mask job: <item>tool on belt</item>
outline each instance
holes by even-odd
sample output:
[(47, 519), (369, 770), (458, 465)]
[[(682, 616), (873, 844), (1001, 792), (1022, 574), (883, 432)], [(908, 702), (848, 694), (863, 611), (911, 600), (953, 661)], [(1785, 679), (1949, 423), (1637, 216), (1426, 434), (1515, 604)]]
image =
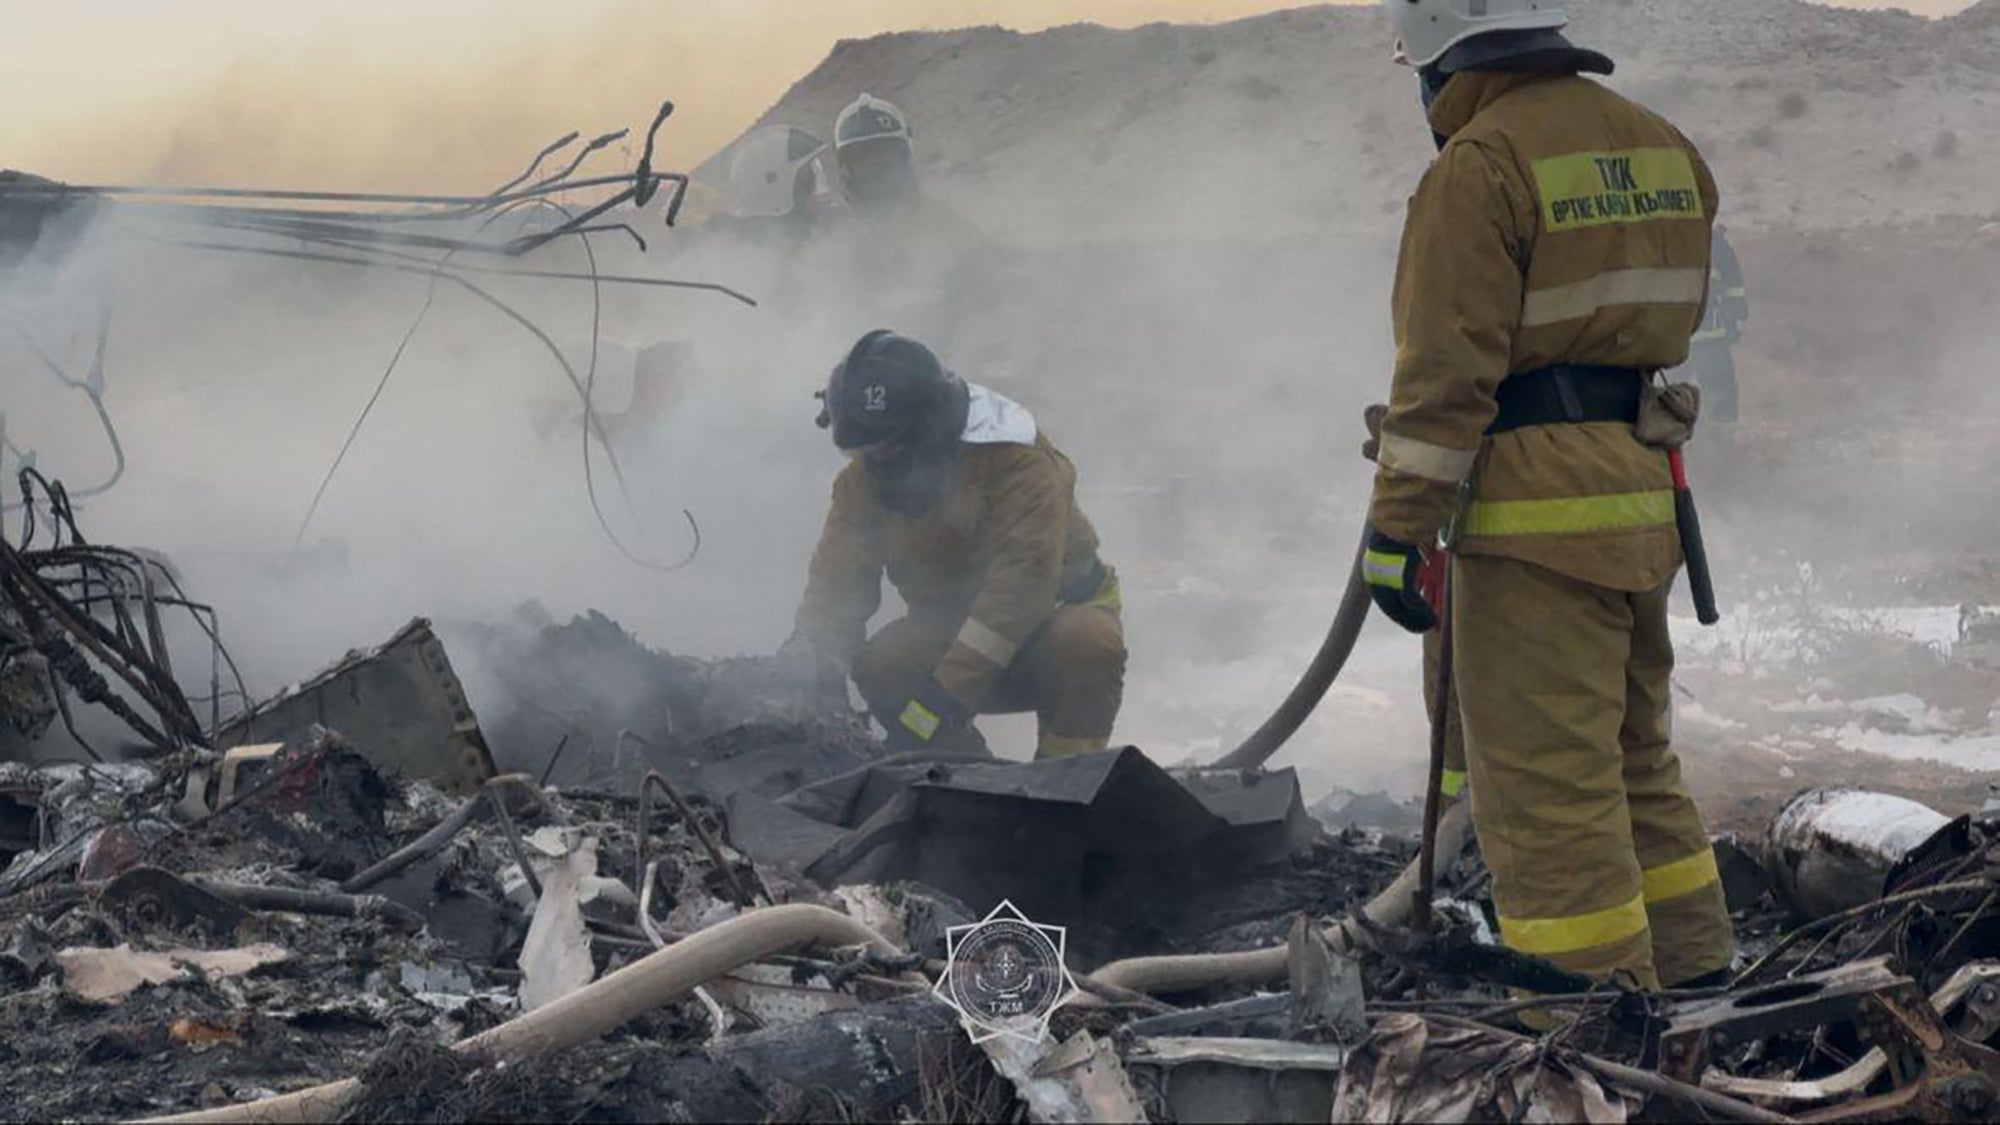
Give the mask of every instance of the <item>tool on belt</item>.
[(1431, 926), (1436, 874), (1436, 839), (1444, 801), (1443, 782), (1451, 708), (1455, 700), (1454, 681), (1455, 641), (1451, 610), (1452, 590), (1448, 566), (1436, 594), (1435, 612), (1438, 619), (1440, 659), (1429, 712), (1431, 727), (1422, 837), (1420, 842), (1419, 877), (1413, 901), (1413, 926), (1419, 932), (1428, 932)]
[(1698, 618), (1705, 627), (1718, 624), (1720, 617), (1699, 520), (1680, 447), (1691, 433), (1699, 398), (1691, 387), (1686, 390), (1691, 403), (1679, 397), (1667, 402), (1667, 395), (1681, 388), (1653, 389), (1650, 374), (1637, 368), (1582, 365), (1555, 365), (1509, 376), (1501, 384), (1495, 397), (1500, 411), (1486, 433), (1491, 436), (1531, 426), (1596, 422), (1623, 422), (1640, 427), (1640, 439), (1667, 451), (1674, 486), (1676, 522)]
[(1668, 457), (1674, 483), (1676, 520), (1699, 622), (1704, 626), (1713, 626), (1719, 623), (1720, 617), (1697, 510), (1687, 474), (1682, 449), (1669, 450)]

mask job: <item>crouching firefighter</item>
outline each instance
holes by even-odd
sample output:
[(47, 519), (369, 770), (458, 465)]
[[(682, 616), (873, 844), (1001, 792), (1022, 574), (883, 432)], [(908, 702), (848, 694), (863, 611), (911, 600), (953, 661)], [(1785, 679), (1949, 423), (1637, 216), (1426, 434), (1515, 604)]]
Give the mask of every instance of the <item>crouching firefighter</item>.
[[(948, 372), (924, 344), (886, 330), (864, 335), (830, 376), (819, 421), (851, 461), (838, 477), (787, 653), (804, 653), (850, 677), (894, 746), (985, 753), (985, 744), (971, 723), (976, 714), (1034, 712), (1039, 716), (1038, 759), (1105, 750), (1121, 703), (1126, 660), (1117, 577), (1099, 557), (1097, 536), (1075, 499), (1076, 471), (1022, 406)], [(880, 606), (885, 572), (910, 609), (864, 641), (865, 628)]]
[(1411, 201), (1392, 301), (1397, 348), (1391, 403), (1380, 444), (1365, 570), (1379, 606), (1412, 632), (1436, 627), (1436, 603), (1419, 590), (1448, 538), (1455, 667), (1473, 815), (1505, 943), (1576, 972), (1651, 988), (1702, 983), (1727, 975), (1734, 939), (1708, 837), (1671, 746), (1668, 593), (1682, 558), (1670, 453), (1692, 424), (1691, 387), (1661, 392), (1652, 374), (1681, 364), (1704, 311), (1717, 187), (1699, 152), (1667, 121), (1582, 75), (1611, 73), (1612, 61), (1568, 42), (1557, 5), (1519, 0), (1385, 0), (1400, 35), (1400, 59), (1415, 67), (1439, 153)]

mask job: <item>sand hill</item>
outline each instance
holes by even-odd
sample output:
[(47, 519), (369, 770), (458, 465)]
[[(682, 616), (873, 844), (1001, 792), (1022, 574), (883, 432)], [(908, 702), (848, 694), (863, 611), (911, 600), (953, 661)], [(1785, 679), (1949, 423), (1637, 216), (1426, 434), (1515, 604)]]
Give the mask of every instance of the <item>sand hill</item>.
[[(1320, 6), (1213, 26), (1154, 25), (1126, 31), (1081, 24), (1030, 35), (994, 28), (895, 34), (842, 43), (763, 118), (827, 133), (838, 108), (863, 89), (899, 102), (912, 117), (931, 190), (990, 224), (1023, 235), (1138, 237), (1203, 230), (1227, 237), (1281, 237), (1299, 231), (1391, 225), (1430, 152), (1410, 77), (1389, 64), (1384, 23), (1372, 8)], [(1673, 117), (1701, 143), (1719, 171), (1731, 220), (1745, 226), (1844, 227), (1990, 214), (1998, 207), (1984, 175), (2000, 163), (2000, 141), (1990, 126), (2000, 105), (2000, 0), (1988, 0), (1952, 20), (1928, 21), (1902, 13), (1835, 10), (1791, 0), (1575, 0), (1577, 40), (1610, 51), (1622, 64), (1614, 83)]]

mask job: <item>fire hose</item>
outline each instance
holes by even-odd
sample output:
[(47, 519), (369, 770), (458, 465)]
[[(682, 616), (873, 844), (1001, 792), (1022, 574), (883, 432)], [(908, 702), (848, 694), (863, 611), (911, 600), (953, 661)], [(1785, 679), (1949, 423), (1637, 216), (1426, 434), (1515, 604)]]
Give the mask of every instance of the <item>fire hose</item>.
[[(1362, 547), (1358, 548), (1336, 616), (1319, 649), (1296, 685), (1267, 720), (1240, 745), (1213, 764), (1216, 769), (1258, 769), (1282, 748), (1309, 718), (1343, 670), (1368, 619), (1372, 601), (1362, 575), (1360, 558), (1368, 536), (1364, 527)], [(1676, 522), (1698, 618), (1704, 627), (1720, 622), (1711, 573), (1682, 451), (1677, 447), (1668, 454), (1674, 485)], [(1371, 406), (1364, 416), (1372, 438), (1364, 453), (1371, 461), (1387, 407)]]
[[(1423, 840), (1419, 857), (1364, 911), (1370, 921), (1381, 923), (1392, 910), (1398, 923), (1414, 922), (1418, 929), (1427, 929), (1438, 858), (1448, 866), (1457, 859), (1469, 827), (1469, 807), (1463, 802), (1443, 811), (1440, 787), (1451, 684), (1450, 630), (1448, 626), (1434, 705)], [(1373, 603), (1362, 574), (1361, 557), (1367, 541), (1366, 527), (1340, 605), (1318, 652), (1289, 695), (1258, 730), (1215, 764), (1219, 768), (1258, 769), (1297, 732), (1341, 673), (1367, 621)], [(1247, 983), (1272, 979), (1285, 971), (1284, 949), (1237, 954), (1135, 959), (1104, 967), (1097, 975), (1104, 982), (1144, 992), (1175, 989), (1222, 982)], [(1711, 575), (1681, 449), (1675, 447), (1668, 455), (1674, 484), (1676, 521), (1700, 623), (1710, 627), (1719, 621)], [(1364, 453), (1372, 462), (1387, 408), (1376, 406), (1363, 415), (1372, 438)], [(1337, 948), (1352, 946), (1352, 933), (1342, 923), (1328, 933)]]
[(1361, 572), (1361, 550), (1358, 546), (1343, 596), (1333, 623), (1316, 654), (1297, 684), (1270, 717), (1243, 743), (1214, 764), (1219, 769), (1257, 769), (1286, 744), (1309, 717), (1343, 670), (1367, 621), (1373, 603)]
[[(1369, 525), (1364, 521), (1361, 536), (1335, 618), (1319, 649), (1296, 685), (1273, 713), (1249, 738), (1214, 764), (1217, 769), (1258, 769), (1286, 744), (1316, 708), (1344, 668), (1370, 615), (1373, 602), (1363, 575), (1362, 562), (1369, 537)], [(1388, 406), (1372, 405), (1364, 411), (1364, 424), (1371, 438), (1362, 448), (1363, 456), (1372, 463), (1376, 460)]]
[[(453, 1051), (488, 1055), (504, 1062), (567, 1049), (590, 1041), (651, 1010), (691, 994), (696, 987), (770, 955), (801, 944), (862, 945), (890, 957), (902, 952), (860, 921), (823, 907), (790, 903), (749, 912), (692, 935), (542, 1007), (454, 1045)], [(215, 1109), (150, 1119), (157, 1122), (213, 1123), (223, 1125), (259, 1122), (322, 1122), (332, 1120), (362, 1088), (359, 1079), (350, 1078), (291, 1093)]]
[[(1170, 993), (1223, 984), (1254, 986), (1281, 979), (1286, 975), (1290, 951), (1283, 946), (1244, 952), (1131, 958), (1105, 965), (1092, 974), (1098, 981), (1111, 986), (1149, 994)], [(1421, 882), (1420, 862), (1412, 861), (1402, 873), (1361, 909), (1368, 925), (1392, 929), (1407, 926), (1412, 918)], [(1462, 801), (1443, 811), (1437, 826), (1436, 853), (1439, 869), (1448, 872), (1464, 849), (1471, 826), (1469, 805)], [(1360, 923), (1344, 919), (1325, 930), (1328, 942), (1337, 950), (1353, 951), (1361, 947)]]

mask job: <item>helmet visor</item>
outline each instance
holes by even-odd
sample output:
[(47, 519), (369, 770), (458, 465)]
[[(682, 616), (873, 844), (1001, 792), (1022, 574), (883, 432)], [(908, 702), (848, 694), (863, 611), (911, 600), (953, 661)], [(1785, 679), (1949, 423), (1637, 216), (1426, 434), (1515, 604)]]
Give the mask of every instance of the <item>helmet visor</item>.
[(849, 195), (859, 202), (872, 203), (894, 200), (906, 194), (913, 183), (912, 156), (908, 143), (898, 138), (879, 138), (850, 145), (838, 151), (838, 159), (844, 184)]

